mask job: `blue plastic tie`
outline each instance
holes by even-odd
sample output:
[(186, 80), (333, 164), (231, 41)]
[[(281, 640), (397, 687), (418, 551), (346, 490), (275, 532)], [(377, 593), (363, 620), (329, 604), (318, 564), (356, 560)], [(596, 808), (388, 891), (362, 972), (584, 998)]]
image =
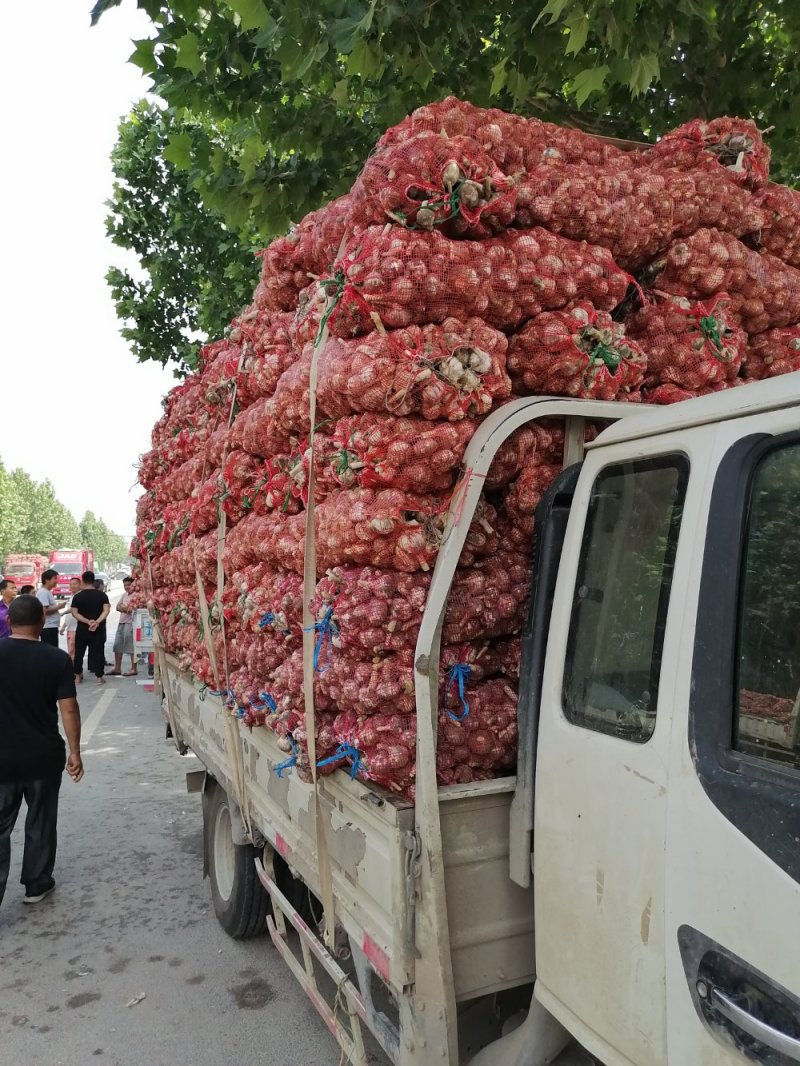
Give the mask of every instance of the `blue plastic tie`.
[(259, 621), (259, 629), (266, 629), (275, 620), (275, 616), (273, 612), (269, 611), (264, 614)]
[(351, 780), (355, 779), (360, 767), (361, 756), (357, 748), (350, 744), (346, 743), (341, 743), (334, 754), (322, 760), (317, 762), (317, 768), (347, 759), (351, 760), (351, 765), (348, 772)]
[(275, 699), (268, 693), (263, 691), (258, 693), (257, 698), (251, 701), (254, 708), (260, 710), (267, 708), (271, 714), (277, 713), (277, 705)]
[(455, 721), (461, 721), (469, 715), (469, 705), (465, 693), (465, 685), (470, 676), (472, 668), (468, 663), (456, 663), (450, 668), (448, 685), (445, 694), (445, 703), (447, 703), (449, 694), (455, 682), (458, 686), (458, 694), (459, 700), (463, 708), (463, 713), (459, 716), (448, 709), (446, 713)]
[[(333, 651), (332, 636), (339, 633), (339, 627), (333, 620), (333, 604), (326, 609), (324, 617), (313, 624), (309, 629), (313, 629), (318, 635), (315, 644), (313, 659), (313, 671), (318, 672), (326, 672), (331, 665), (330, 661)], [(328, 662), (320, 669), (319, 663), (326, 642), (328, 646)]]
[(300, 751), (299, 747), (291, 736), (289, 738), (292, 748), (293, 754), (288, 758), (275, 766), (274, 769), (278, 777), (282, 778), (283, 773), (287, 770), (292, 768), (296, 765)]

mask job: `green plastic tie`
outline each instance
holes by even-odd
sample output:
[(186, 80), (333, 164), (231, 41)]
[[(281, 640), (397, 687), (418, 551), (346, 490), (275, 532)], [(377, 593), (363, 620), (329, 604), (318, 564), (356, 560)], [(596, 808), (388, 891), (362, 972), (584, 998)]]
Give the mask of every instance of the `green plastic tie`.
[(700, 319), (699, 325), (701, 331), (707, 340), (710, 340), (717, 350), (720, 355), (724, 352), (719, 323), (713, 315), (706, 315)]
[(339, 303), (343, 295), (346, 282), (346, 276), (343, 268), (338, 268), (332, 278), (322, 279), (320, 283), (326, 286), (332, 283), (336, 285), (336, 289), (333, 295), (333, 300), (322, 316), (316, 338), (314, 344), (315, 348), (319, 346), (326, 326), (331, 315)]
[(601, 359), (613, 376), (616, 372), (622, 360), (622, 358), (618, 351), (602, 342), (598, 342), (594, 349), (593, 354)]

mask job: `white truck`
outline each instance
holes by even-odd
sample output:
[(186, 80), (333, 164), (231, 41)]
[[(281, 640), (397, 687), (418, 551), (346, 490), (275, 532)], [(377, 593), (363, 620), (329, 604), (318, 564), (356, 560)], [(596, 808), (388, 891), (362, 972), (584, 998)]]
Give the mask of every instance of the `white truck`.
[[(563, 399), (521, 399), (491, 414), (469, 445), (461, 487), (439, 555), (416, 649), (417, 768), (415, 805), (340, 772), (311, 784), (275, 768), (286, 758), (269, 729), (247, 730), (155, 644), (165, 708), (179, 751), (192, 750), (201, 761), (206, 860), (217, 917), (233, 937), (268, 932), (342, 1048), (342, 1063), (375, 1062), (373, 1040), (395, 1066), (544, 1066), (738, 1066), (747, 1061), (779, 1066), (800, 1062), (800, 527), (800, 373), (663, 408)], [(564, 418), (567, 430), (565, 469), (542, 501), (536, 517), (534, 589), (523, 643), (517, 776), (437, 789), (435, 770), (439, 640), (448, 592), (486, 470), (501, 443), (525, 421)], [(608, 424), (589, 446), (583, 444), (586, 420)]]

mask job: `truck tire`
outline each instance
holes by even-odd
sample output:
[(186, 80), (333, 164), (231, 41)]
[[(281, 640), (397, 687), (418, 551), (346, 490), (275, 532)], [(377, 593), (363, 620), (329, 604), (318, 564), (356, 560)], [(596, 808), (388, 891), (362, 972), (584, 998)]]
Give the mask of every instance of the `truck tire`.
[(254, 860), (257, 852), (251, 844), (236, 844), (233, 838), (231, 816), (226, 792), (219, 786), (212, 789), (204, 808), (208, 868), (215, 914), (225, 932), (234, 939), (250, 938), (266, 933), (266, 919), (269, 909), (269, 898), (257, 877)]

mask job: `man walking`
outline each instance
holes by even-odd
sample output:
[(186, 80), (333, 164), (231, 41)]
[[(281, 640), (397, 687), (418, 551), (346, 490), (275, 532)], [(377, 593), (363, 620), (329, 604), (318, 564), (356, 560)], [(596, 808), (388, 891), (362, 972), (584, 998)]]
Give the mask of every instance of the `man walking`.
[[(138, 672), (134, 656), (132, 613), (130, 606), (130, 595), (133, 584), (133, 577), (125, 577), (123, 580), (124, 592), (117, 605), (116, 609), (119, 613), (118, 624), (114, 641), (114, 652), (115, 664), (111, 675), (118, 676), (136, 676)], [(122, 675), (122, 662), (124, 655), (129, 655), (131, 661), (130, 670)]]
[(60, 620), (60, 612), (65, 604), (57, 601), (52, 591), (56, 584), (59, 576), (57, 570), (49, 569), (42, 573), (40, 589), (36, 592), (36, 597), (42, 604), (44, 611), (45, 618), (41, 636), (41, 641), (58, 648), (58, 643)]
[(10, 629), (8, 621), (8, 614), (10, 605), (18, 593), (15, 583), (10, 579), (5, 579), (0, 582), (0, 638), (6, 637), (10, 636)]
[(94, 587), (95, 576), (93, 571), (87, 570), (82, 574), (82, 588), (72, 599), (71, 613), (77, 622), (74, 663), (75, 680), (80, 683), (83, 679), (83, 659), (88, 648), (89, 671), (95, 675), (98, 684), (104, 684), (105, 658), (104, 648), (105, 640), (105, 621), (110, 611), (110, 603), (107, 595)]
[[(25, 887), (24, 903), (37, 904), (54, 890), (53, 870), (56, 856), (58, 795), (64, 767), (76, 783), (84, 776), (80, 750), (81, 723), (71, 663), (66, 653), (39, 640), (44, 621), (43, 606), (35, 596), (17, 598), (9, 608), (10, 638), (0, 642), (0, 757), (0, 904), (3, 898), (10, 866), (10, 839), (23, 799), (27, 805), (21, 882)], [(69, 748), (69, 758), (59, 732), (57, 704)]]

